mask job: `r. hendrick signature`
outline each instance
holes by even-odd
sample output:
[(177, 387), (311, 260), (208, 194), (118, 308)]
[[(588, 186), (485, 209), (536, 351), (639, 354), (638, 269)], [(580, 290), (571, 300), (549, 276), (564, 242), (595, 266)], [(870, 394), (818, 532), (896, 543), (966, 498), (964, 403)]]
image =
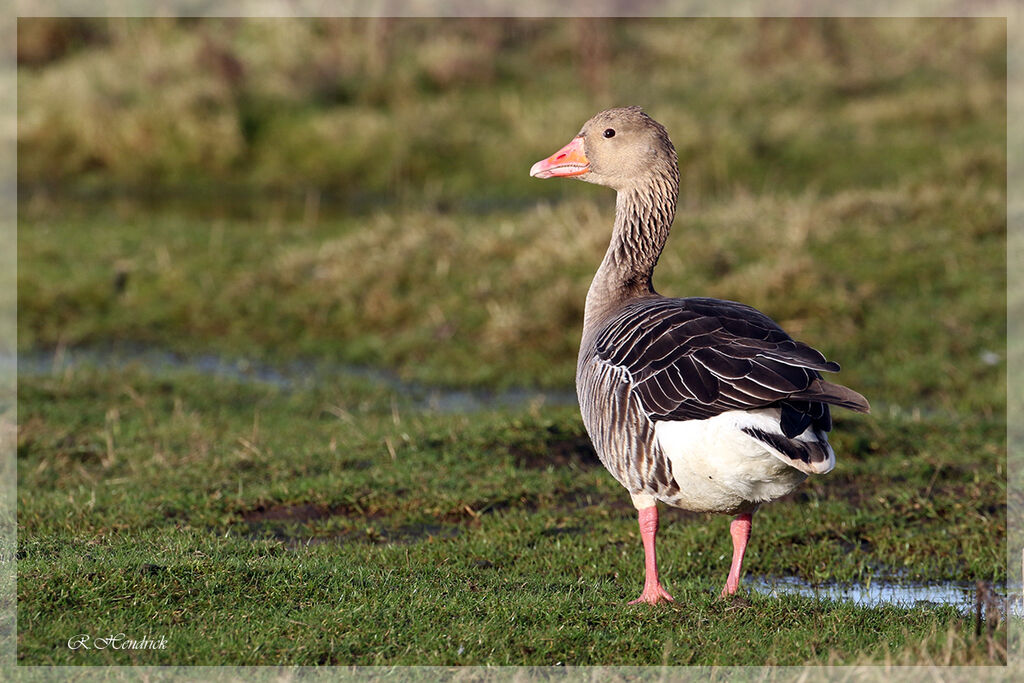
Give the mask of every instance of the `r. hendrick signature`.
[(123, 633), (119, 633), (95, 638), (87, 634), (79, 634), (69, 639), (67, 643), (68, 648), (72, 650), (84, 649), (88, 650), (92, 649), (101, 650), (105, 649), (116, 650), (140, 650), (149, 649), (154, 650), (167, 648), (167, 641), (165, 635), (156, 639), (145, 636), (140, 640), (129, 638)]

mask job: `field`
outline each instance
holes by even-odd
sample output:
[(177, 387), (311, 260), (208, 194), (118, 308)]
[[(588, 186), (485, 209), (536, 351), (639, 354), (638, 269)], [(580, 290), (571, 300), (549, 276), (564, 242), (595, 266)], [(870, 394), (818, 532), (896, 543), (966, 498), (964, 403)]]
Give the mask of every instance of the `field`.
[[(733, 600), (717, 599), (731, 553), (727, 519), (666, 510), (658, 542), (665, 581), (678, 602), (659, 608), (626, 606), (642, 585), (642, 550), (629, 497), (596, 462), (574, 406), (539, 399), (453, 412), (423, 406), (422, 391), (571, 390), (585, 290), (608, 241), (613, 193), (579, 183), (529, 180), (527, 168), (565, 143), (591, 114), (606, 106), (637, 103), (667, 126), (679, 151), (684, 180), (678, 218), (654, 280), (662, 294), (712, 296), (749, 302), (844, 366), (838, 378), (872, 400), (871, 416), (836, 415), (837, 469), (757, 513), (745, 568), (748, 577), (797, 577), (809, 583), (983, 581), (1007, 592), (1006, 494), (1006, 41), (1001, 20), (245, 21), (23, 20), (19, 24), (19, 136), (18, 345), (24, 368), (18, 387), (18, 660), (20, 664), (593, 665), (997, 664), (1017, 645), (1001, 619), (982, 625), (950, 605), (863, 605), (744, 590)], [(164, 650), (71, 650), (68, 637), (111, 632), (168, 639)], [(179, 368), (118, 361), (141, 348), (186, 359)], [(302, 382), (278, 383), (252, 367), (305, 368)], [(232, 377), (201, 371), (209, 355), (239, 369)], [(62, 364), (78, 351), (113, 362)]]

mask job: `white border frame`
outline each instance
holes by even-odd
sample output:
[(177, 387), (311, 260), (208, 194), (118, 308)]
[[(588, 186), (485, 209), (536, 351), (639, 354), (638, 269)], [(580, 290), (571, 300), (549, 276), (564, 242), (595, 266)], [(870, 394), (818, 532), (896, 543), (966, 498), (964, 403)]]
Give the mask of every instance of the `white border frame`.
[[(1008, 300), (1008, 470), (1020, 471), (1024, 464), (1024, 272), (1024, 137), (1014, 122), (1024, 121), (1022, 26), (1024, 5), (1014, 0), (737, 0), (728, 4), (711, 0), (448, 0), (241, 0), (235, 2), (204, 0), (15, 0), (13, 11), (0, 9), (0, 146), (0, 243), (0, 345), (0, 680), (283, 680), (302, 679), (525, 680), (553, 678), (575, 681), (670, 680), (714, 680), (885, 681), (1024, 680), (1021, 650), (1009, 651), (1007, 667), (893, 667), (871, 666), (829, 667), (568, 667), (563, 669), (520, 667), (343, 667), (328, 669), (301, 667), (61, 667), (16, 666), (14, 626), (15, 608), (16, 491), (14, 473), (16, 465), (16, 411), (8, 408), (16, 386), (16, 308), (5, 305), (5, 296), (16, 302), (17, 215), (16, 210), (16, 21), (18, 17), (63, 16), (97, 16), (304, 17), (308, 16), (481, 17), (661, 16), (690, 17), (820, 16), (847, 17), (1005, 17), (1007, 22)], [(1024, 511), (1013, 505), (1008, 510), (1008, 537), (1020, 537)], [(1009, 580), (1019, 580), (1023, 548), (1008, 548)], [(1021, 619), (1010, 619), (1010, 640), (1024, 641)], [(1024, 492), (1019, 491), (1008, 500), (1024, 500)]]

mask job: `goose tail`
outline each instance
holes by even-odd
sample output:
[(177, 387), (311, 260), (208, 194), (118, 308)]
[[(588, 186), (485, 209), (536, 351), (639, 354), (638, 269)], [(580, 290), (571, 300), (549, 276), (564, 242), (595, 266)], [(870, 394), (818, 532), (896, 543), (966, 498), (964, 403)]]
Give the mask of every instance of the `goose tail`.
[(866, 398), (857, 392), (845, 386), (829, 382), (819, 378), (813, 381), (806, 390), (792, 396), (792, 398), (807, 399), (841, 407), (861, 413), (870, 413), (870, 405)]

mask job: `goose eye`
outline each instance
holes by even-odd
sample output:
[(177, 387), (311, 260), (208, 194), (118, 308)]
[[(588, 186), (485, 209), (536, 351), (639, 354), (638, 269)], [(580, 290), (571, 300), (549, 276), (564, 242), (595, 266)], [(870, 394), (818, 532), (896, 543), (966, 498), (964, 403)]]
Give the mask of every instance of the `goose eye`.
[(605, 130), (604, 130), (603, 134), (605, 138), (610, 138), (614, 136), (615, 134), (615, 130), (610, 128)]

